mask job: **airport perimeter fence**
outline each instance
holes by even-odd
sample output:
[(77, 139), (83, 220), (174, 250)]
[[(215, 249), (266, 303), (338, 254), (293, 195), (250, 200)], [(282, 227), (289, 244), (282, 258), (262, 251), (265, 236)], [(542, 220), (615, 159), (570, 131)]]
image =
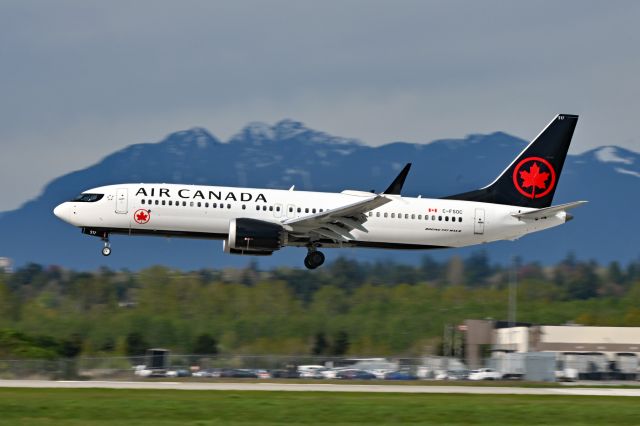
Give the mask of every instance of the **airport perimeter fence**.
[(302, 365), (314, 365), (329, 368), (350, 367), (372, 370), (401, 370), (416, 374), (419, 370), (428, 372), (432, 376), (439, 370), (446, 370), (448, 365), (460, 364), (460, 361), (439, 357), (408, 358), (404, 357), (349, 357), (261, 355), (198, 355), (166, 354), (161, 361), (155, 360), (151, 355), (134, 357), (81, 357), (70, 359), (45, 360), (41, 359), (0, 360), (0, 379), (42, 379), (61, 380), (84, 379), (88, 380), (107, 379), (130, 379), (139, 375), (141, 369), (150, 369), (159, 376), (170, 372), (175, 375), (190, 375), (199, 371), (248, 370), (280, 373), (279, 377), (289, 377), (286, 372), (292, 372)]

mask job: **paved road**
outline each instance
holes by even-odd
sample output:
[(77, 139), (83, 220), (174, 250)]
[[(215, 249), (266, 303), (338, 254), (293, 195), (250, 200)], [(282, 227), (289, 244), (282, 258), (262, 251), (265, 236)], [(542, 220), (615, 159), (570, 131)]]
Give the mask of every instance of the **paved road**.
[(494, 394), (519, 395), (560, 395), (589, 396), (629, 396), (640, 397), (640, 389), (620, 388), (535, 388), (509, 387), (461, 386), (421, 386), (364, 384), (360, 385), (344, 384), (306, 384), (284, 383), (227, 383), (205, 382), (174, 382), (152, 381), (57, 381), (35, 380), (0, 380), (0, 387), (27, 388), (97, 388), (120, 389), (161, 389), (194, 390), (253, 391), (283, 391), (300, 392), (304, 391), (337, 392), (376, 392), (399, 393)]

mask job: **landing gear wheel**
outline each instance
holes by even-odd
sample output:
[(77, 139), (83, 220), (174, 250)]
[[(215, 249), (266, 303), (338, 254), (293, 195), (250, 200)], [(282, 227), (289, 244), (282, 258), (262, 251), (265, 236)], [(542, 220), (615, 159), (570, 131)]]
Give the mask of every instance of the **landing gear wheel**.
[(105, 256), (109, 256), (111, 253), (111, 248), (108, 246), (104, 246), (102, 250), (102, 255)]
[(315, 269), (323, 264), (325, 260), (325, 257), (323, 253), (319, 251), (310, 251), (306, 257), (305, 256), (304, 262), (305, 266), (309, 269)]

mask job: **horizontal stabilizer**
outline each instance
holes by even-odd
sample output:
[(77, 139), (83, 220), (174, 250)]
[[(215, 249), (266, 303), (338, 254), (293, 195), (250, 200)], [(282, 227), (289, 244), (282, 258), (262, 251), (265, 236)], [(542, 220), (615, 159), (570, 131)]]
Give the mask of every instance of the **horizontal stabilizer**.
[(552, 216), (560, 212), (566, 211), (580, 206), (588, 202), (586, 201), (577, 201), (574, 202), (543, 208), (523, 213), (515, 213), (511, 215), (515, 217), (521, 219), (537, 220), (542, 218)]

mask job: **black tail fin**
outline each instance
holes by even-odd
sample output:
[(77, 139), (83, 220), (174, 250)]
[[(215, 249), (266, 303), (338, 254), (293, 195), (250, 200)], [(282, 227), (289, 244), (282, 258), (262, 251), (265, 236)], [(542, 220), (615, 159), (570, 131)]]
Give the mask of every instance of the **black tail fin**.
[(444, 198), (448, 199), (463, 200), (537, 208), (550, 207), (578, 118), (578, 115), (559, 114), (551, 122), (502, 173), (499, 177), (487, 186), (481, 189)]

